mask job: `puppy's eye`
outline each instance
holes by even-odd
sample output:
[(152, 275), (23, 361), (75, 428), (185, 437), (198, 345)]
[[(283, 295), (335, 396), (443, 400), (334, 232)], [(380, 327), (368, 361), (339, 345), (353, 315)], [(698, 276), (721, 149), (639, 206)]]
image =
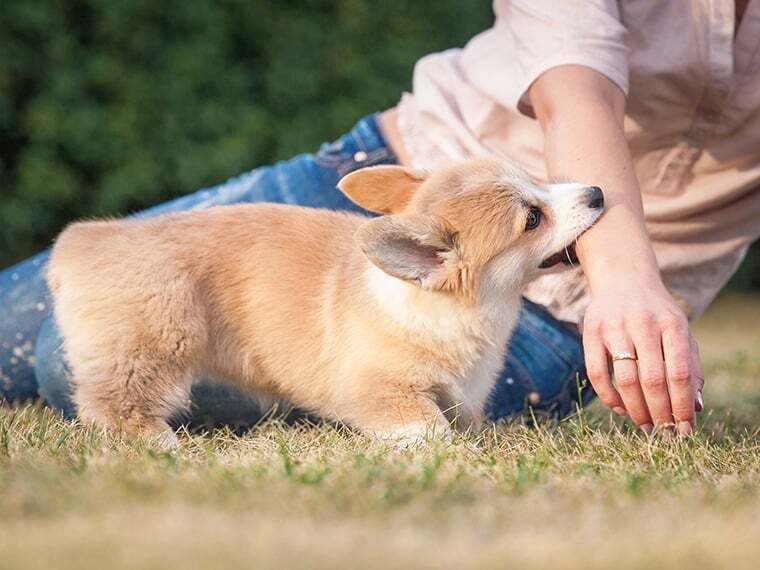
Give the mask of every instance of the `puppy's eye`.
[(536, 207), (532, 207), (528, 212), (525, 229), (528, 230), (533, 230), (537, 228), (541, 222), (541, 218), (542, 214), (540, 209)]

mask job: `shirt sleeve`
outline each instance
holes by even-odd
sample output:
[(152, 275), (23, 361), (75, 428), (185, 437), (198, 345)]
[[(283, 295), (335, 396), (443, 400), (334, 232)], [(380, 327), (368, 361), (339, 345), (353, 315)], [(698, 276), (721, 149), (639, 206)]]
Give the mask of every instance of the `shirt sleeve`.
[(625, 42), (626, 30), (620, 19), (619, 9), (616, 0), (494, 0), (496, 20), (494, 27), (472, 39), (462, 54), (462, 71), (470, 81), (500, 103), (530, 116), (534, 116), (528, 92), (529, 86), (545, 72), (554, 67), (572, 64), (586, 66), (602, 74), (615, 84), (627, 95), (628, 91), (628, 49)]

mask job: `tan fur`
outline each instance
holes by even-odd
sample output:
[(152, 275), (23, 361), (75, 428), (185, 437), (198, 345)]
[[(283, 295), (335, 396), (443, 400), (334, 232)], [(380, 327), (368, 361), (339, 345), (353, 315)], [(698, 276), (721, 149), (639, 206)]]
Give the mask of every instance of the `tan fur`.
[(398, 214), (372, 219), (353, 214), (272, 204), (238, 205), (165, 215), (157, 218), (74, 223), (63, 232), (54, 246), (48, 273), (55, 300), (55, 314), (74, 376), (75, 400), (80, 417), (140, 434), (168, 434), (167, 417), (186, 406), (193, 378), (208, 376), (239, 385), (261, 396), (279, 398), (381, 437), (418, 439), (431, 425), (444, 434), (453, 418), (464, 427), (481, 423), (484, 404), (503, 360), (506, 343), (517, 316), (521, 286), (547, 254), (552, 230), (525, 232), (526, 202), (543, 204), (524, 174), (495, 161), (471, 161), (428, 176), (398, 167), (369, 168), (349, 175), (341, 187), (356, 203)]
[(400, 213), (407, 205), (416, 191), (426, 179), (426, 172), (404, 168), (400, 169), (394, 166), (378, 166), (373, 168), (359, 170), (349, 174), (342, 178), (339, 185), (342, 191), (357, 204), (369, 211), (384, 214)]

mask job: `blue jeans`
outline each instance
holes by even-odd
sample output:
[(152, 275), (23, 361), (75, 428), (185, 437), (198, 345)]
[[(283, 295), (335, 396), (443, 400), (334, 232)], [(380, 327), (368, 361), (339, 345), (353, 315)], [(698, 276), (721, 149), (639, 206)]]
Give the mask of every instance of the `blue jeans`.
[[(374, 115), (360, 120), (350, 133), (330, 144), (324, 144), (315, 154), (304, 154), (278, 164), (258, 168), (222, 184), (164, 203), (142, 212), (138, 216), (153, 216), (169, 212), (244, 202), (275, 202), (344, 210), (361, 211), (336, 188), (337, 181), (347, 173), (365, 166), (393, 163), (397, 160), (383, 138)], [(23, 401), (41, 396), (50, 404), (70, 416), (76, 412), (71, 400), (71, 377), (61, 351), (60, 337), (52, 319), (44, 271), (49, 252), (45, 251), (0, 273), (0, 396), (7, 401)], [(585, 377), (581, 339), (572, 327), (558, 321), (540, 306), (525, 301), (519, 321), (510, 343), (505, 367), (490, 398), (487, 411), (492, 420), (524, 412), (529, 406), (535, 413), (563, 417), (573, 412), (577, 402), (589, 400), (593, 395), (590, 386), (578, 384)], [(190, 423), (247, 425), (260, 416), (252, 399), (234, 388), (201, 379), (193, 388)]]

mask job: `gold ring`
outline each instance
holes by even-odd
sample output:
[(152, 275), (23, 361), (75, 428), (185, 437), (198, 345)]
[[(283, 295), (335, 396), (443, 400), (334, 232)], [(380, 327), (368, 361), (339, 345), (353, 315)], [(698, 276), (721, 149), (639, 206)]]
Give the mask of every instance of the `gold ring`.
[(614, 355), (612, 359), (613, 361), (630, 360), (636, 361), (637, 359), (635, 355), (629, 352), (622, 352)]

